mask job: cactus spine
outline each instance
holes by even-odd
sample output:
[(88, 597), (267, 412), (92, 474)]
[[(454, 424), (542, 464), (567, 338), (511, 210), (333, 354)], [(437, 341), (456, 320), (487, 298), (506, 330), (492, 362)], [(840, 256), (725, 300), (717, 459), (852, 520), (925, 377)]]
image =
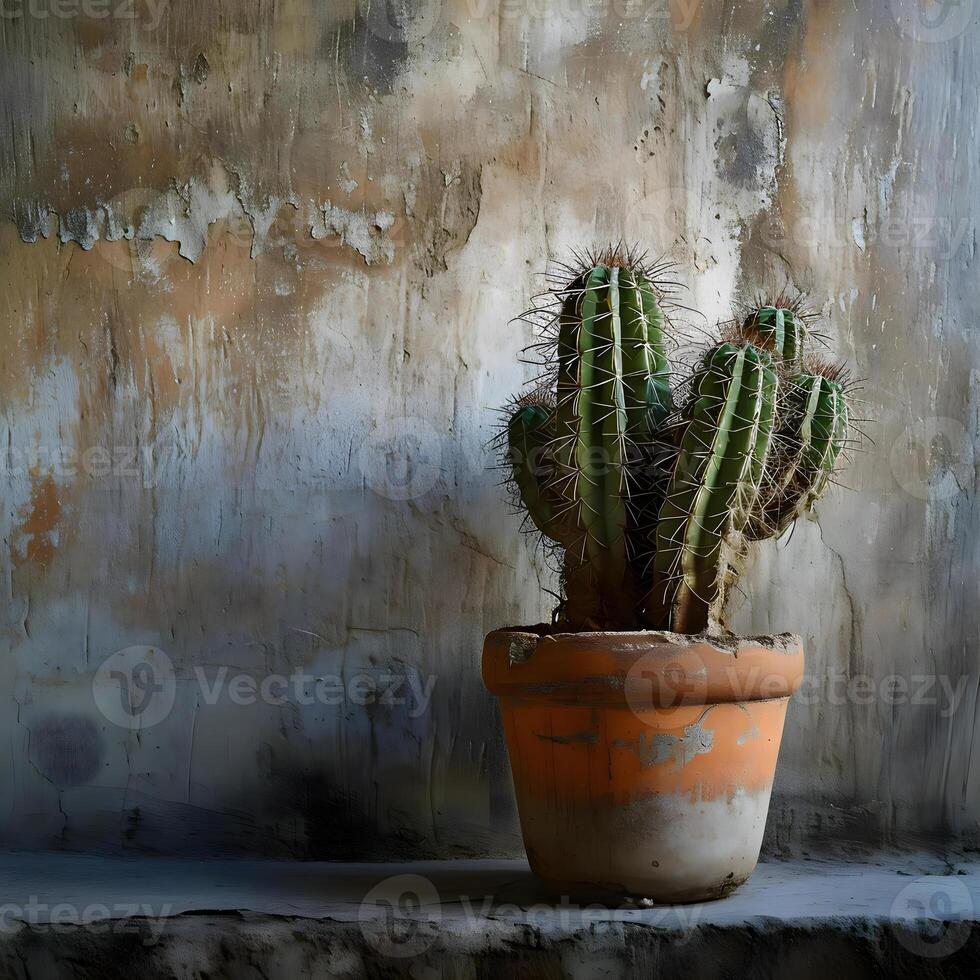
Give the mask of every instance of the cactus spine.
[[(780, 534), (825, 491), (845, 448), (848, 424), (846, 384), (835, 367), (806, 359), (807, 319), (797, 303), (776, 302), (754, 310), (703, 353), (692, 376), (672, 388), (666, 345), (665, 289), (656, 284), (655, 272), (629, 251), (615, 247), (589, 256), (554, 293), (557, 309), (547, 317), (554, 347), (546, 362), (552, 370), (544, 389), (518, 400), (511, 411), (505, 435), (512, 481), (533, 525), (565, 550), (562, 577), (565, 599), (558, 612), (561, 623), (572, 630), (650, 627), (695, 633), (721, 623), (724, 601), (735, 583), (745, 542)], [(675, 407), (676, 392), (688, 392)]]

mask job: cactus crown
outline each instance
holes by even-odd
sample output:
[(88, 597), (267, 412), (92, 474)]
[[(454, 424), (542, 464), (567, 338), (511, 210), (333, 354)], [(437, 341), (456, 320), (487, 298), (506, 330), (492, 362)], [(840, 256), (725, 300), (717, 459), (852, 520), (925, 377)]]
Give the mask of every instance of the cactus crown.
[(799, 298), (763, 302), (729, 324), (699, 353), (693, 369), (672, 378), (668, 355), (670, 298), (676, 287), (669, 263), (650, 261), (636, 249), (618, 245), (576, 254), (574, 264), (560, 266), (541, 305), (523, 315), (541, 334), (532, 347), (544, 369), (529, 391), (509, 405), (500, 442), (508, 477), (531, 525), (561, 551), (562, 598), (554, 619), (568, 630), (656, 628), (695, 633), (721, 625), (726, 598), (736, 584), (749, 542), (780, 535), (825, 493), (846, 453), (849, 420), (847, 375), (841, 367), (807, 353), (812, 317)]

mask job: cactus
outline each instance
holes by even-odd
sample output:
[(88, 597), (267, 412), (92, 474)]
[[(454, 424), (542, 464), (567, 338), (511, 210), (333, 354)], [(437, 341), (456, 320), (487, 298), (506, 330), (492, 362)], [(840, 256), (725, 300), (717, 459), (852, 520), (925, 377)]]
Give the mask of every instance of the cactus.
[(657, 524), (653, 590), (647, 615), (655, 622), (669, 622), (677, 632), (699, 632), (712, 619), (720, 618), (718, 603), (728, 566), (721, 559), (724, 542), (742, 531), (756, 506), (772, 432), (777, 379), (770, 355), (749, 344), (740, 347), (724, 342), (708, 351), (692, 384), (692, 394), (685, 407), (675, 466), (670, 478)]
[(554, 462), (552, 453), (555, 431), (553, 407), (546, 395), (531, 394), (517, 405), (508, 423), (508, 437), (513, 477), (522, 502), (535, 526), (546, 535), (560, 544), (571, 546), (574, 540), (560, 515), (563, 508), (562, 501), (554, 491)]
[(784, 382), (779, 426), (774, 436), (774, 445), (767, 485), (761, 489), (745, 535), (751, 540), (779, 537), (826, 492), (846, 443), (849, 415), (845, 391), (846, 379), (840, 367), (819, 359), (805, 364), (806, 370), (787, 378)]
[(513, 478), (533, 524), (548, 537), (565, 547), (564, 582), (572, 601), (567, 603), (566, 616), (578, 627), (634, 624), (643, 581), (633, 560), (643, 495), (633, 481), (637, 461), (672, 407), (665, 343), (664, 295), (639, 257), (615, 249), (589, 258), (584, 268), (556, 293), (560, 306), (554, 326), (554, 404), (538, 395), (515, 406), (507, 431)]
[(504, 435), (510, 479), (533, 526), (564, 551), (562, 574), (563, 599), (555, 616), (562, 626), (573, 630), (650, 627), (695, 633), (721, 624), (724, 602), (736, 583), (747, 542), (780, 534), (824, 493), (843, 454), (848, 424), (847, 385), (837, 368), (805, 357), (809, 320), (799, 301), (789, 302), (782, 296), (723, 329), (721, 338), (702, 353), (692, 374), (672, 386), (666, 348), (669, 323), (666, 314), (672, 283), (657, 278), (668, 267), (648, 264), (635, 251), (614, 247), (586, 255), (550, 293), (553, 303), (525, 316), (533, 323), (544, 313), (546, 374), (542, 385), (510, 406)]
[(751, 340), (760, 348), (771, 352), (774, 358), (787, 363), (796, 363), (801, 355), (806, 341), (807, 329), (804, 319), (792, 310), (774, 306), (766, 306), (752, 312), (742, 324), (742, 335)]

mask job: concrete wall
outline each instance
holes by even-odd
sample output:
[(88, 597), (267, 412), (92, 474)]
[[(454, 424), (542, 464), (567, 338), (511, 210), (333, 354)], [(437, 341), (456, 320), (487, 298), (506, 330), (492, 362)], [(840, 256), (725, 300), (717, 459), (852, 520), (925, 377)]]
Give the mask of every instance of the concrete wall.
[[(866, 382), (867, 415), (882, 418), (846, 481), (785, 544), (763, 548), (745, 584), (735, 624), (746, 630), (795, 629), (806, 637), (812, 682), (792, 710), (770, 824), (770, 847), (786, 852), (844, 840), (901, 844), (976, 840), (980, 777), (973, 750), (977, 707), (977, 381), (978, 17), (973, 4), (672, 0), (283, 0), (279, 2), (144, 0), (5, 0), (0, 25), (0, 275), (3, 645), (0, 663), (0, 838), (4, 845), (352, 857), (514, 852), (520, 847), (498, 718), (477, 674), (482, 634), (492, 626), (546, 617), (552, 579), (486, 470), (494, 409), (529, 375), (515, 357), (530, 335), (508, 321), (541, 285), (536, 275), (573, 245), (623, 237), (674, 250), (691, 305), (712, 322), (739, 298), (788, 283), (810, 290), (832, 336)], [(253, 705), (242, 675), (274, 679)], [(129, 679), (130, 711), (120, 702), (119, 674)]]

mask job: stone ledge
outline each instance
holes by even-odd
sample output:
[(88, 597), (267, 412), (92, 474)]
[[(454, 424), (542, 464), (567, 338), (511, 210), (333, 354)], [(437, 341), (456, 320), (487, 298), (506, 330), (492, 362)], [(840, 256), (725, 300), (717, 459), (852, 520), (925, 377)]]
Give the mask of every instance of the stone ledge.
[(422, 862), (402, 865), (128, 858), (65, 854), (0, 856), (0, 976), (29, 978), (70, 977), (325, 977), (400, 976), (417, 978), (502, 976), (541, 977), (646, 977), (684, 972), (696, 977), (863, 977), (867, 976), (974, 977), (980, 973), (980, 861), (948, 866), (924, 856), (883, 857), (876, 862), (810, 861), (764, 863), (744, 888), (723, 901), (687, 906), (601, 908), (547, 899), (522, 861)]

